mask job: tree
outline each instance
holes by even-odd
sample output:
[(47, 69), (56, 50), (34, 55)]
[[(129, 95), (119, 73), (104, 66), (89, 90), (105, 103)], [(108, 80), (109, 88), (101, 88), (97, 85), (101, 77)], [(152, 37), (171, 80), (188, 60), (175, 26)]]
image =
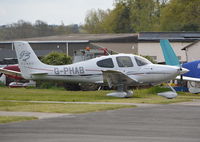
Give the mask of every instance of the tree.
[[(86, 31), (90, 33), (127, 33), (145, 31), (159, 30), (159, 23), (161, 3), (159, 0), (115, 0), (114, 6), (114, 10), (108, 10), (107, 13), (102, 16), (102, 11), (98, 10), (99, 11), (91, 11), (87, 16), (85, 22)], [(166, 1), (167, 0), (162, 0), (162, 1), (163, 6)]]
[(71, 25), (67, 25), (65, 26), (63, 22), (61, 25), (49, 25), (45, 22), (40, 20), (38, 20), (33, 24), (32, 24), (29, 22), (22, 20), (20, 20), (16, 23), (14, 23), (7, 25), (0, 26), (0, 40), (5, 40), (16, 39), (27, 38), (36, 37), (47, 36), (60, 35), (74, 33), (79, 33), (79, 25), (75, 24)]
[[(71, 64), (72, 62), (72, 61), (70, 56), (66, 56), (66, 54), (58, 52), (52, 52), (50, 53), (41, 59), (42, 62), (50, 65), (62, 65)], [(76, 83), (75, 85), (73, 84), (66, 83), (62, 81), (37, 81), (37, 87), (42, 88), (51, 88), (57, 86), (55, 87), (63, 86), (68, 89), (70, 88), (71, 90), (71, 88), (76, 89), (80, 89), (80, 88)]]
[(116, 0), (115, 7), (113, 10), (108, 10), (104, 11), (99, 9), (97, 11), (93, 10), (89, 11), (85, 19), (85, 23), (84, 28), (88, 33), (129, 33), (135, 31), (131, 28), (130, 19), (130, 10), (129, 6), (126, 2), (126, 0), (125, 1), (121, 0), (117, 1)]
[(1, 35), (0, 36), (1, 39), (3, 40), (18, 39), (28, 37), (34, 36), (33, 33), (33, 28), (31, 23), (29, 22), (27, 22), (23, 20), (20, 20), (16, 23), (15, 23), (3, 26), (0, 30)]
[(72, 61), (71, 57), (66, 55), (66, 54), (58, 52), (52, 52), (50, 53), (41, 59), (41, 61), (47, 64), (52, 65), (60, 65), (71, 64), (72, 62)]
[(159, 25), (159, 14), (160, 16), (159, 9), (160, 11), (159, 1), (151, 0), (133, 0), (135, 1), (131, 1), (131, 20), (132, 28), (136, 30), (137, 32), (144, 31), (149, 31), (158, 30), (153, 27), (158, 27), (154, 25)]
[(86, 30), (89, 33), (104, 33), (105, 30), (104, 29), (103, 25), (104, 25), (103, 23), (105, 18), (109, 13), (109, 11), (106, 11), (98, 9), (97, 11), (95, 10), (90, 10), (86, 16), (85, 21), (85, 23), (83, 27), (85, 31)]
[(32, 36), (32, 30), (33, 32), (32, 24), (29, 22), (27, 22), (23, 20), (19, 20), (17, 23), (12, 25), (14, 30), (15, 30), (15, 34), (12, 34), (16, 36), (14, 37), (23, 38)]
[(112, 20), (110, 25), (112, 28), (112, 32), (117, 33), (127, 33), (134, 32), (134, 30), (131, 26), (130, 17), (130, 5), (129, 1), (125, 0), (120, 0), (116, 1), (114, 10), (112, 12), (111, 10), (110, 17), (108, 19)]
[(161, 30), (164, 31), (199, 31), (200, 29), (200, 1), (198, 0), (172, 0), (162, 9), (161, 14)]
[(38, 19), (35, 23), (35, 27), (34, 25), (37, 35), (37, 36), (41, 37), (39, 36), (48, 36), (54, 33), (53, 28), (46, 23), (46, 22), (39, 20)]

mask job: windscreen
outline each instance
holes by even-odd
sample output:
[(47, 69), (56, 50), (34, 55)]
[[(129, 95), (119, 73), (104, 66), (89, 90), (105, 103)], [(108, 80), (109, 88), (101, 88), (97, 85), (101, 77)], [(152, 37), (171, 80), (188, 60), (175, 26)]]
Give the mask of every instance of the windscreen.
[(135, 55), (135, 60), (138, 66), (143, 66), (148, 64), (152, 64), (150, 61), (142, 57), (136, 56)]

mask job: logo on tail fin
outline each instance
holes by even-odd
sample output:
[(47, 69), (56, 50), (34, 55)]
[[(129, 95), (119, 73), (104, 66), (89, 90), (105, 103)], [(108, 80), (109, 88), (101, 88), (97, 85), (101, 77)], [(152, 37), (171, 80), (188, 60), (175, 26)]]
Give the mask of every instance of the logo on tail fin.
[(22, 59), (24, 61), (28, 60), (30, 57), (30, 55), (31, 53), (27, 51), (22, 51), (20, 54), (19, 60), (20, 59)]

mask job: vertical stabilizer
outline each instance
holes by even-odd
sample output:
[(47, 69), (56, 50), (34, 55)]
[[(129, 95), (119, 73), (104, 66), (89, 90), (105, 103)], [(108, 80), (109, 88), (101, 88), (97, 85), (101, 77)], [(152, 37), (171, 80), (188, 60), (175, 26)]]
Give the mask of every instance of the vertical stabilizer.
[(180, 66), (179, 60), (170, 44), (168, 40), (160, 40), (160, 43), (162, 50), (165, 60), (166, 64), (169, 65), (176, 66)]
[(21, 42), (14, 42), (14, 45), (17, 56), (18, 61), (20, 70), (21, 70), (22, 76), (26, 79), (31, 79), (31, 74), (35, 72), (36, 72), (37, 68), (40, 68), (45, 66), (46, 65), (42, 63), (38, 58), (30, 46), (28, 42), (23, 42), (19, 41)]

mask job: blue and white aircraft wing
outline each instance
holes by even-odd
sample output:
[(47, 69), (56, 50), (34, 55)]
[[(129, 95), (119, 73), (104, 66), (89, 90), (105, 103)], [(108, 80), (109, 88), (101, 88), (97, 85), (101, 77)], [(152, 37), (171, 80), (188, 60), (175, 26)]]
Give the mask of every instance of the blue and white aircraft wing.
[[(184, 76), (183, 75), (182, 79), (186, 81), (200, 82), (200, 78), (196, 78)], [(176, 78), (177, 80), (181, 80), (181, 77), (182, 76), (177, 76)]]

